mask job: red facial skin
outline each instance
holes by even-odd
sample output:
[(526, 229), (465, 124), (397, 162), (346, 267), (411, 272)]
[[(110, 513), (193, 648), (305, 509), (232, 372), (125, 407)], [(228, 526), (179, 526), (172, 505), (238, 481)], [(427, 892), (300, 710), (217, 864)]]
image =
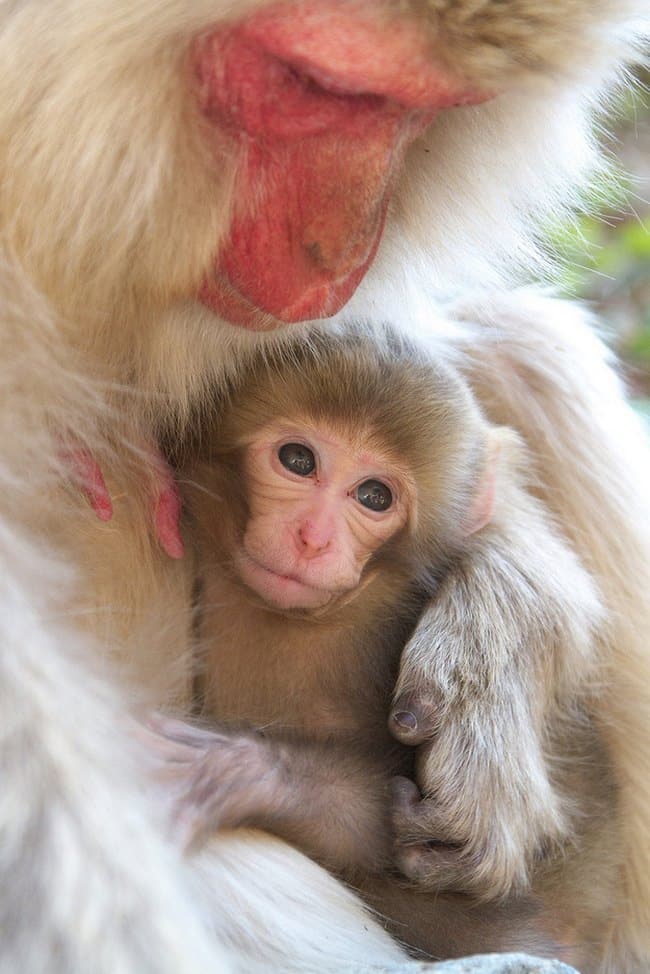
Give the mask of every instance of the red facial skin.
[[(328, 429), (278, 422), (266, 428), (248, 447), (244, 462), (250, 514), (240, 551), (235, 557), (235, 566), (242, 581), (270, 605), (284, 609), (317, 609), (355, 589), (361, 583), (363, 570), (371, 555), (406, 523), (412, 503), (413, 489), (407, 474), (385, 454), (365, 448)], [(301, 476), (285, 468), (278, 457), (280, 447), (288, 443), (299, 443), (309, 447), (316, 459), (315, 472), (307, 476)], [(368, 479), (378, 480), (390, 488), (393, 499), (391, 506), (382, 512), (371, 511), (360, 503), (355, 494), (356, 488)]]
[(417, 22), (403, 19), (387, 21), (377, 0), (352, 5), (338, 0), (307, 0), (299, 5), (281, 2), (259, 11), (237, 25), (221, 28), (196, 40), (193, 55), (200, 107), (207, 120), (234, 141), (240, 153), (235, 191), (236, 204), (230, 231), (200, 292), (201, 300), (227, 321), (256, 330), (332, 315), (349, 300), (371, 264), (379, 244), (394, 183), (408, 146), (443, 108), (476, 103), (487, 97), (436, 61)]

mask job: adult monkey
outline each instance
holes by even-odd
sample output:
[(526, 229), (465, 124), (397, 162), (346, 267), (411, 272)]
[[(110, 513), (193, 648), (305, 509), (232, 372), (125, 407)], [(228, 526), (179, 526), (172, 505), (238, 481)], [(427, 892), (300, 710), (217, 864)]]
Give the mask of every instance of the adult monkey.
[[(126, 677), (158, 704), (182, 695), (183, 575), (157, 545), (178, 556), (170, 488), (150, 447), (161, 424), (179, 427), (208, 384), (262, 338), (222, 322), (263, 326), (337, 312), (363, 280), (345, 313), (414, 311), (420, 275), (434, 297), (445, 298), (476, 283), (497, 287), (535, 258), (530, 228), (562, 204), (586, 163), (584, 110), (611, 82), (630, 48), (644, 5), (633, 0), (417, 3), (365, 0), (280, 3), (169, 0), (135, 5), (125, 0), (3, 0), (0, 45), (2, 276), (2, 627), (0, 700), (2, 716), (2, 964), (6, 970), (193, 971), (233, 960), (235, 969), (339, 969), (344, 960), (387, 961), (400, 955), (358, 916), (346, 895), (291, 851), (256, 840), (226, 842), (199, 865), (205, 886), (224, 890), (224, 905), (248, 891), (248, 919), (205, 897), (223, 956), (206, 933), (184, 868), (147, 820), (151, 811), (127, 779), (133, 749), (118, 731), (129, 695), (92, 664), (103, 646), (132, 664)], [(445, 311), (460, 324), (440, 352), (458, 357), (495, 420), (518, 426), (537, 448), (540, 488), (599, 581), (612, 621), (603, 643), (601, 712), (620, 781), (621, 817), (612, 827), (628, 851), (603, 850), (612, 875), (624, 865), (628, 905), (609, 931), (611, 970), (642, 970), (648, 937), (647, 732), (647, 524), (637, 464), (644, 449), (580, 313), (540, 299), (493, 294), (474, 305)], [(295, 938), (281, 906), (275, 926), (254, 903), (258, 882), (291, 899), (299, 889), (303, 910)], [(57, 557), (78, 566), (84, 584), (55, 600), (45, 538)], [(95, 519), (84, 497), (61, 488), (61, 473), (72, 469), (100, 515), (111, 514), (98, 469), (105, 473), (115, 513), (107, 527)], [(426, 654), (426, 627), (404, 670), (404, 687)], [(331, 903), (328, 917), (309, 896), (311, 884)], [(589, 895), (601, 878), (584, 877), (574, 899)], [(498, 342), (501, 321), (509, 342)], [(115, 883), (124, 895), (112, 904)]]

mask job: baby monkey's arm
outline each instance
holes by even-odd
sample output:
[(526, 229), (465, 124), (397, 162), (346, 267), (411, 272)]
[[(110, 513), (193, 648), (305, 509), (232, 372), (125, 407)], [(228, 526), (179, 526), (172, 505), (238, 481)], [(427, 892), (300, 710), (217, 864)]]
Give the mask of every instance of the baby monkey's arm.
[(347, 876), (383, 870), (390, 862), (392, 843), (390, 816), (390, 779), (387, 771), (351, 745), (310, 743), (295, 739), (279, 741), (252, 731), (210, 730), (167, 717), (153, 717), (146, 733), (148, 747), (158, 766), (156, 775), (172, 798), (174, 827), (185, 847), (199, 847), (215, 830), (242, 826), (259, 827), (284, 838), (330, 869)]

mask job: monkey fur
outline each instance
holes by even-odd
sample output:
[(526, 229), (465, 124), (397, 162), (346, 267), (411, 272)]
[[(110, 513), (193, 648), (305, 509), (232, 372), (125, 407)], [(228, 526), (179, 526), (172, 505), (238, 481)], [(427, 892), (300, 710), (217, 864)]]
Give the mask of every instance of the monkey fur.
[[(453, 370), (433, 363), (416, 347), (388, 331), (381, 349), (377, 337), (354, 330), (335, 339), (322, 336), (255, 363), (221, 411), (201, 425), (194, 447), (199, 458), (181, 467), (190, 514), (188, 533), (199, 556), (199, 686), (204, 716), (221, 726), (217, 735), (171, 722), (166, 733), (180, 744), (167, 771), (185, 793), (177, 812), (192, 845), (218, 827), (253, 824), (277, 833), (361, 887), (384, 917), (398, 898), (400, 939), (432, 956), (449, 956), (465, 938), (457, 933), (468, 907), (480, 918), (480, 900), (509, 898), (521, 942), (540, 953), (563, 954), (567, 946), (552, 939), (553, 899), (575, 867), (570, 859), (590, 860), (589, 843), (615, 809), (613, 780), (585, 693), (595, 665), (595, 634), (602, 620), (595, 586), (538, 502), (527, 493), (520, 445), (506, 431), (489, 429), (464, 383)], [(251, 514), (243, 456), (270, 421), (343, 430), (346, 442), (379, 445), (414, 477), (413, 518), (373, 554), (355, 589), (312, 611), (274, 607), (241, 582), (236, 561)], [(423, 755), (436, 788), (424, 804), (398, 779), (391, 823), (390, 774), (413, 773), (413, 757), (388, 734), (388, 713), (401, 651), (426, 602), (426, 639), (439, 653), (430, 663), (431, 753)], [(494, 510), (479, 534), (463, 532), (473, 499), (490, 475), (488, 450), (498, 447)], [(428, 896), (387, 875), (394, 864), (393, 827), (398, 841), (396, 861), (419, 886), (475, 894), (459, 901), (453, 939), (436, 911), (453, 911), (454, 899)], [(603, 947), (590, 940), (607, 920), (571, 935), (584, 938), (578, 957), (591, 970)], [(499, 946), (484, 917), (478, 950)], [(549, 915), (526, 927), (522, 915), (541, 913), (545, 895)], [(262, 727), (265, 740), (241, 732)], [(540, 571), (540, 550), (550, 559)]]
[[(591, 134), (592, 119), (637, 57), (648, 20), (642, 0), (439, 0), (209, 0), (130, 3), (125, 0), (5, 0), (0, 6), (0, 275), (2, 390), (0, 466), (0, 761), (3, 771), (0, 873), (0, 970), (57, 972), (335, 971), (400, 965), (405, 955), (342, 885), (286, 844), (261, 834), (222, 834), (189, 860), (165, 834), (166, 812), (144, 787), (150, 756), (135, 739), (130, 714), (165, 707), (188, 713), (191, 687), (191, 597), (188, 562), (165, 553), (153, 525), (161, 491), (155, 444), (164, 429), (183, 440), (193, 409), (263, 349), (274, 350), (288, 337), (268, 307), (279, 283), (307, 282), (296, 301), (324, 282), (345, 280), (346, 288), (308, 314), (410, 327), (467, 379), (489, 422), (515, 429), (531, 455), (531, 491), (551, 514), (600, 592), (595, 667), (585, 685), (616, 789), (605, 829), (597, 806), (589, 823), (589, 867), (580, 848), (549, 896), (562, 921), (550, 940), (595, 938), (598, 974), (639, 974), (648, 968), (650, 929), (648, 586), (647, 444), (586, 312), (522, 285), (550, 270), (539, 242), (545, 226), (572, 208), (599, 162)], [(264, 332), (236, 327), (197, 297), (216, 270), (252, 288), (237, 257), (253, 242), (264, 292), (250, 316)], [(427, 612), (403, 654), (397, 690), (427, 726), (427, 698), (440, 699)], [(245, 75), (219, 73), (219, 51), (228, 40), (246, 46), (264, 79), (288, 84), (292, 100), (248, 86), (246, 125), (263, 124), (269, 137), (257, 140), (232, 123)], [(93, 455), (112, 503), (112, 520), (99, 521), (68, 454)], [(438, 745), (420, 744), (423, 795), (440, 786), (440, 760), (452, 750), (443, 727)], [(299, 151), (306, 126), (337, 123), (305, 168)], [(520, 856), (505, 852), (493, 888), (507, 887)], [(522, 919), (506, 902), (498, 911), (508, 936)], [(313, 325), (307, 320), (291, 328), (307, 340)], [(551, 556), (540, 550), (537, 571), (544, 576)], [(482, 829), (463, 840), (481, 843)]]

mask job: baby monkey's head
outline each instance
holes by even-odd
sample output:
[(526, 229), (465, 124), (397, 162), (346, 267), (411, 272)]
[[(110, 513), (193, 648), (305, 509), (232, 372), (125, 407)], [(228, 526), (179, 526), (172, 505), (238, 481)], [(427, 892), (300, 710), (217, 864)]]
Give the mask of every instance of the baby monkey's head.
[[(491, 517), (493, 495), (488, 428), (459, 376), (428, 359), (422, 351), (387, 331), (381, 343), (357, 329), (342, 336), (318, 336), (305, 345), (297, 343), (251, 364), (205, 441), (202, 470), (212, 467), (220, 485), (216, 492), (223, 501), (213, 513), (220, 523), (220, 544), (226, 547), (233, 574), (268, 605), (281, 610), (318, 610), (351, 598), (383, 569), (416, 577), (418, 572), (431, 572)], [(235, 530), (225, 528), (224, 519), (231, 521)]]

